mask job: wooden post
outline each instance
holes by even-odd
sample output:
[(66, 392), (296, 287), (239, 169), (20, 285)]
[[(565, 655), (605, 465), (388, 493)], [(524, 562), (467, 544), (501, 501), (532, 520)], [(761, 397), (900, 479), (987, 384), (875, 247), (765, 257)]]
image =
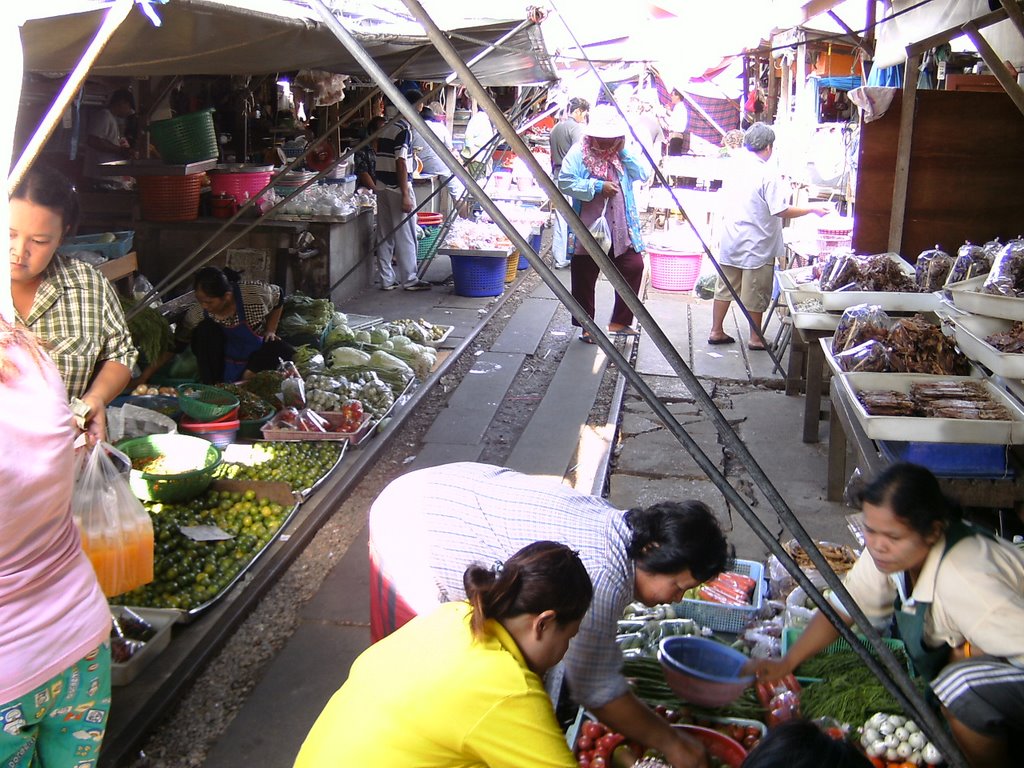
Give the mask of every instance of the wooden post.
[(905, 67), (905, 73), (901, 107), (900, 126), (893, 190), (888, 248), (890, 252), (900, 253), (904, 228), (912, 138), (919, 66), (921, 62), (921, 55), (908, 55)]
[(1008, 16), (1021, 35), (1024, 36), (1024, 11), (1021, 10), (1018, 0), (1000, 0), (1001, 4), (1006, 11)]
[(766, 95), (766, 116), (773, 122), (777, 121), (778, 107), (778, 81), (775, 74), (775, 66), (772, 52), (769, 51), (767, 60), (768, 64), (768, 92)]

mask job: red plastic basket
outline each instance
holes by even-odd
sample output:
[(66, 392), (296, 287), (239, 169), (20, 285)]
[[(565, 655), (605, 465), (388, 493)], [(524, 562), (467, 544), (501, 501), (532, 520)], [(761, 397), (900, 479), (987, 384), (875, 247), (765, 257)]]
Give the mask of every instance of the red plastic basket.
[(224, 172), (213, 172), (209, 173), (211, 184), (211, 190), (213, 194), (228, 194), (234, 196), (237, 203), (241, 206), (248, 198), (252, 198), (266, 187), (273, 175), (272, 171), (267, 172), (244, 172), (240, 173)]
[(417, 222), (420, 226), (435, 225), (441, 225), (443, 222), (443, 216), (441, 213), (429, 212), (421, 212), (423, 211), (417, 213)]
[(222, 449), (234, 442), (237, 437), (240, 427), (240, 422), (237, 418), (229, 421), (205, 422), (198, 422), (184, 415), (180, 421), (179, 428), (182, 433), (205, 439)]
[(201, 179), (202, 173), (171, 176), (138, 176), (138, 183), (140, 196), (142, 219), (154, 221), (183, 221), (194, 220), (198, 218)]
[(651, 269), (651, 284), (654, 289), (677, 292), (687, 292), (693, 289), (699, 276), (703, 254), (664, 250), (649, 250)]

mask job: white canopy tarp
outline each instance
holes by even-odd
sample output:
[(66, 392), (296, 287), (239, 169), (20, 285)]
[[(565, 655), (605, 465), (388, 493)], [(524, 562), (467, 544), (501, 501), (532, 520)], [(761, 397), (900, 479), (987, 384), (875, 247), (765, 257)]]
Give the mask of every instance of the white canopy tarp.
[[(137, 6), (103, 51), (92, 70), (95, 75), (121, 76), (262, 74), (303, 69), (317, 69), (353, 75), (363, 71), (306, 3), (278, 0), (170, 0), (164, 5), (151, 5), (163, 23), (156, 27)], [(393, 70), (417, 48), (428, 49), (401, 75), (409, 79), (442, 81), (451, 70), (398, 0), (336, 0), (332, 4), (342, 21), (386, 72)], [(28, 9), (21, 31), (26, 71), (63, 72), (70, 71), (97, 29), (108, 2), (100, 0), (59, 0)], [(525, 19), (525, 6), (521, 6), (517, 16), (509, 1), (481, 4), (476, 16), (466, 15), (463, 4), (435, 0), (423, 3), (467, 59), (520, 24)], [(538, 25), (530, 24), (472, 68), (485, 85), (500, 86), (547, 82), (555, 78)]]

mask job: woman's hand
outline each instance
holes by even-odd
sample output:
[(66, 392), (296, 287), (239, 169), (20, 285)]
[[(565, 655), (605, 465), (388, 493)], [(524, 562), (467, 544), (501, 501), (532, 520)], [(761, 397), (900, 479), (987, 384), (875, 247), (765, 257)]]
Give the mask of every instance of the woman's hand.
[(88, 393), (80, 399), (90, 408), (88, 414), (85, 418), (85, 427), (84, 431), (87, 437), (87, 443), (90, 448), (98, 443), (107, 440), (106, 417), (106, 406), (102, 399)]
[(682, 731), (677, 729), (676, 734), (677, 738), (671, 748), (665, 751), (665, 756), (674, 768), (708, 768), (708, 762), (707, 753), (704, 747), (698, 740)]
[(273, 331), (267, 331), (264, 335), (263, 339), (265, 343), (266, 342), (274, 341), (279, 339), (279, 336)]
[(615, 182), (611, 181), (604, 181), (602, 188), (599, 194), (606, 198), (611, 198), (620, 193), (619, 185)]
[(752, 659), (745, 664), (742, 671), (747, 674), (752, 674), (756, 676), (759, 681), (772, 682), (792, 673), (792, 669), (788, 660), (784, 657), (780, 659)]

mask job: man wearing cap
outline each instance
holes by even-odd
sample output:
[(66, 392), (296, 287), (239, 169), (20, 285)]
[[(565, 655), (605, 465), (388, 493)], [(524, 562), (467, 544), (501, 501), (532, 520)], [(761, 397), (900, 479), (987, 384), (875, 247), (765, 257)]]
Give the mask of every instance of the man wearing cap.
[[(549, 144), (552, 167), (552, 178), (557, 181), (565, 155), (583, 136), (583, 126), (586, 122), (590, 107), (589, 102), (580, 98), (571, 98), (567, 106), (565, 116), (552, 130), (549, 136)], [(552, 248), (552, 259), (554, 267), (559, 270), (568, 267), (570, 263), (570, 256), (567, 251), (568, 243), (568, 228), (565, 220), (556, 209)]]
[[(773, 290), (775, 261), (783, 252), (782, 228), (784, 219), (796, 218), (812, 213), (822, 217), (833, 210), (829, 204), (794, 206), (788, 203), (788, 192), (775, 166), (770, 164), (775, 138), (774, 129), (759, 121), (748, 128), (743, 137), (745, 151), (740, 151), (734, 159), (735, 164), (723, 186), (724, 201), (719, 260), (723, 272), (749, 313), (752, 324), (748, 348), (752, 350), (765, 350), (760, 334), (763, 312), (768, 308)], [(732, 296), (720, 275), (717, 283), (713, 308), (713, 323), (707, 344), (716, 345), (735, 343), (735, 339), (726, 334), (723, 326)]]
[[(640, 221), (633, 195), (633, 181), (647, 179), (647, 166), (624, 143), (629, 129), (613, 105), (601, 104), (593, 108), (582, 140), (570, 149), (564, 158), (557, 182), (561, 191), (573, 198), (573, 206), (585, 225), (590, 229), (599, 218), (604, 217), (611, 232), (611, 243), (607, 255), (635, 293), (639, 293), (644, 267)], [(571, 290), (574, 298), (593, 319), (595, 311), (595, 288), (600, 269), (577, 237), (571, 264)], [(617, 293), (607, 332), (617, 335), (636, 335), (637, 331), (631, 328), (633, 313)], [(584, 329), (580, 338), (586, 343), (596, 343)], [(581, 325), (574, 317), (573, 325)]]

